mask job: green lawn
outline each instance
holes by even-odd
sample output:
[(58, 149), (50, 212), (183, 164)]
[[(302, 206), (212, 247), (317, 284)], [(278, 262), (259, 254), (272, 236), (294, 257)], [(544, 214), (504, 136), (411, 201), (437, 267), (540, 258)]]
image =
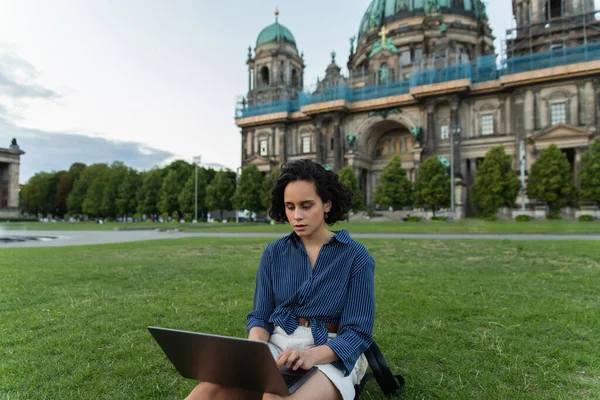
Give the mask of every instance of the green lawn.
[[(572, 399), (600, 399), (600, 253), (597, 242), (520, 242), (504, 241), (364, 240), (377, 262), (376, 273), (377, 318), (374, 335), (394, 371), (404, 374), (408, 384), (402, 399)], [(244, 318), (252, 303), (254, 278), (260, 254), (268, 240), (248, 239), (227, 240), (191, 238), (186, 239), (65, 248), (1, 249), (0, 259), (0, 399), (182, 399), (195, 383), (179, 377), (145, 328), (152, 325), (238, 336), (245, 336)], [(374, 385), (362, 398), (383, 399)]]
[[(439, 221), (414, 223), (394, 222), (361, 222), (341, 223), (335, 226), (345, 228), (354, 233), (496, 233), (536, 233), (559, 234), (593, 233), (600, 234), (600, 222), (544, 221), (517, 222), (513, 221), (499, 221), (493, 222), (473, 219), (453, 222), (443, 222)], [(233, 223), (224, 224), (220, 223), (183, 224), (169, 223), (136, 223), (132, 224), (112, 223), (101, 224), (91, 223), (35, 223), (16, 223), (0, 224), (0, 229), (57, 230), (113, 230), (117, 228), (178, 228), (191, 231), (256, 232), (285, 232), (290, 231), (289, 224), (279, 225), (241, 223), (237, 224)]]

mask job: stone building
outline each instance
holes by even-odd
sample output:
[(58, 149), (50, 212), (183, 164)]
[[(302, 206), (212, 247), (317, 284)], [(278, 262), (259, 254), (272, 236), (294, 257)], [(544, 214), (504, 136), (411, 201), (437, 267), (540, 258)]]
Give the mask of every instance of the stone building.
[[(255, 48), (248, 53), (248, 93), (239, 101), (236, 111), (236, 123), (241, 129), (242, 140), (241, 157), (243, 166), (254, 164), (265, 173), (288, 160), (311, 158), (336, 171), (348, 165), (354, 169), (367, 204), (371, 204), (383, 168), (394, 155), (399, 155), (411, 181), (416, 179), (421, 161), (433, 155), (454, 161), (457, 218), (469, 214), (468, 189), (473, 184), (477, 167), (491, 147), (501, 145), (513, 156), (515, 172), (523, 159), (527, 171), (542, 149), (554, 142), (564, 151), (572, 165), (574, 179), (577, 184), (582, 152), (597, 135), (600, 99), (600, 26), (591, 0), (513, 0), (512, 5), (518, 28), (507, 32), (499, 60), (496, 55), (484, 3), (480, 0), (373, 0), (360, 21), (358, 34), (350, 39), (349, 73), (344, 75), (333, 54), (324, 78), (309, 90), (303, 89), (304, 55), (298, 51), (296, 39), (278, 20), (260, 32)], [(522, 142), (525, 155), (518, 154)]]
[(0, 218), (12, 217), (16, 217), (20, 215), (19, 208), (19, 193), (20, 189), (19, 182), (19, 178), (20, 156), (24, 153), (18, 145), (16, 139), (13, 139), (9, 148), (0, 148)]

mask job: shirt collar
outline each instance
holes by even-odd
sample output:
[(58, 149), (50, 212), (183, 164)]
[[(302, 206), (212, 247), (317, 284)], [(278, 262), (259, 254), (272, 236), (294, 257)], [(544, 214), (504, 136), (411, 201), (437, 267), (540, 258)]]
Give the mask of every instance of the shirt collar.
[[(343, 229), (339, 231), (333, 231), (334, 235), (332, 239), (334, 239), (341, 243), (346, 245), (350, 244), (352, 240), (350, 236), (350, 235), (346, 229)], [(284, 241), (286, 242), (293, 241), (297, 240), (298, 242), (300, 240), (296, 233), (295, 232), (291, 232), (290, 234), (284, 237)]]

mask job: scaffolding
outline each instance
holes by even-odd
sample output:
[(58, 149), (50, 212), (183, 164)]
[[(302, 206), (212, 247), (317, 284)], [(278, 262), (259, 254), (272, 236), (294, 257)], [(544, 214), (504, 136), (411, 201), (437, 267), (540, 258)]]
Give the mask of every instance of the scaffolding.
[[(548, 15), (545, 20), (523, 25), (507, 30), (505, 38), (502, 42), (501, 49), (501, 59), (508, 59), (521, 56), (563, 49), (583, 45), (600, 41), (600, 11), (583, 12), (566, 16), (562, 9), (557, 11), (550, 9), (550, 0), (548, 0)], [(558, 17), (551, 17), (557, 14), (561, 15)]]

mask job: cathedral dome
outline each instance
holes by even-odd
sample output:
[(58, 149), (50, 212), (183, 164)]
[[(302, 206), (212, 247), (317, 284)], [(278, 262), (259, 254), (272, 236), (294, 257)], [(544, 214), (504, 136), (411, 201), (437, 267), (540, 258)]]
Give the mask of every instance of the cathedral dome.
[(274, 24), (268, 26), (261, 31), (258, 37), (256, 45), (257, 47), (263, 44), (271, 42), (280, 42), (284, 41), (295, 45), (296, 44), (294, 36), (288, 28), (282, 25), (276, 21)]
[(436, 11), (445, 14), (458, 14), (480, 19), (487, 19), (485, 6), (482, 0), (372, 0), (364, 15), (359, 28), (359, 38), (366, 34), (371, 28), (381, 26), (393, 21)]

